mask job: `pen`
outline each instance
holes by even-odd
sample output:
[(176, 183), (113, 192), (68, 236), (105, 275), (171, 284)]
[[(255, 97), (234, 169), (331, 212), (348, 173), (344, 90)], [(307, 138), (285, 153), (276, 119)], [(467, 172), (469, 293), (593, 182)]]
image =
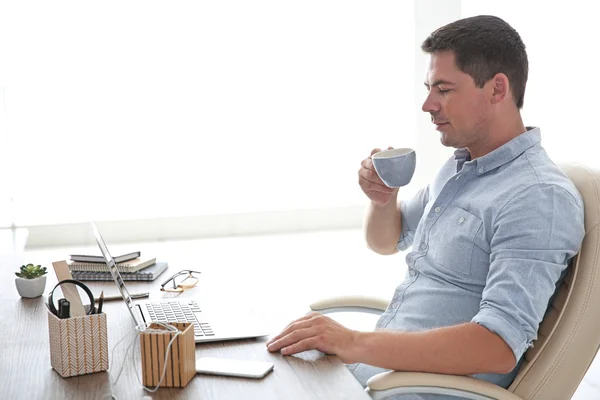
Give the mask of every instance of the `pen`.
[[(138, 293), (130, 294), (131, 299), (137, 299), (142, 298), (149, 297), (149, 292), (144, 292), (142, 293)], [(106, 301), (122, 300), (123, 299), (121, 295), (111, 295), (109, 296), (104, 296), (103, 300)], [(99, 301), (99, 298), (95, 298), (95, 301)]]
[(102, 313), (102, 309), (104, 298), (104, 296), (103, 291), (102, 291), (99, 298), (98, 304), (97, 314), (101, 314)]

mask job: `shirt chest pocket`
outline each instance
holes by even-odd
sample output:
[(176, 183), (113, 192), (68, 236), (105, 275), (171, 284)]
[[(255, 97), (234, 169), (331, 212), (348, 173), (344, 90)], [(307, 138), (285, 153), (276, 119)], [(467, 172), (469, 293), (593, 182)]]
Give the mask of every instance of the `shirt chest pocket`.
[(454, 208), (443, 213), (432, 227), (429, 239), (432, 258), (438, 264), (449, 269), (463, 274), (470, 275), (475, 238), (478, 232), (482, 227), (482, 220), (476, 216), (461, 208)]

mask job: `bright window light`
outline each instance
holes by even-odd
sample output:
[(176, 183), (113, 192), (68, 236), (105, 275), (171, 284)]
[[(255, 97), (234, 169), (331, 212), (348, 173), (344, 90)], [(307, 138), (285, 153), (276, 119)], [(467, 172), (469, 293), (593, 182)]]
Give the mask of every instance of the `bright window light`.
[(356, 181), (360, 162), (375, 147), (412, 145), (414, 126), (414, 21), (412, 1), (298, 1), (133, 2), (23, 1), (0, 4), (0, 81), (6, 104), (6, 129), (1, 138), (10, 174), (3, 179), (15, 201), (14, 222), (19, 226), (95, 220), (121, 219), (339, 207), (365, 203), (365, 198)]

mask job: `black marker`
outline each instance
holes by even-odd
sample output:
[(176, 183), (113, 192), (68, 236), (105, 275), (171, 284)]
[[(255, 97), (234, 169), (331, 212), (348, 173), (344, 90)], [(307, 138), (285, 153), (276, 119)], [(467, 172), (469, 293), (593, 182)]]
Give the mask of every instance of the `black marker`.
[(68, 300), (64, 299), (60, 299), (58, 302), (59, 307), (58, 310), (58, 318), (64, 319), (66, 318), (70, 318), (70, 303)]

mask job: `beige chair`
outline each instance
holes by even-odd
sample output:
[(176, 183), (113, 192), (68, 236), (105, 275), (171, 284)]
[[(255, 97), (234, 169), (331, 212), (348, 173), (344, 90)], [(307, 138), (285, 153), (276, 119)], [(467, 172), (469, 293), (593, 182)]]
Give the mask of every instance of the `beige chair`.
[[(373, 399), (382, 399), (392, 395), (408, 393), (432, 393), (453, 395), (474, 400), (561, 400), (570, 399), (577, 388), (594, 358), (600, 345), (600, 172), (577, 164), (559, 164), (573, 182), (583, 197), (585, 208), (585, 237), (580, 251), (553, 301), (551, 308), (542, 322), (534, 346), (525, 353), (525, 361), (514, 381), (507, 389), (471, 377), (426, 373), (392, 371), (379, 374), (371, 378), (366, 389)], [(372, 299), (357, 296), (326, 299), (312, 304), (310, 309), (321, 312), (352, 311), (379, 313), (386, 309), (388, 302), (381, 299)]]

